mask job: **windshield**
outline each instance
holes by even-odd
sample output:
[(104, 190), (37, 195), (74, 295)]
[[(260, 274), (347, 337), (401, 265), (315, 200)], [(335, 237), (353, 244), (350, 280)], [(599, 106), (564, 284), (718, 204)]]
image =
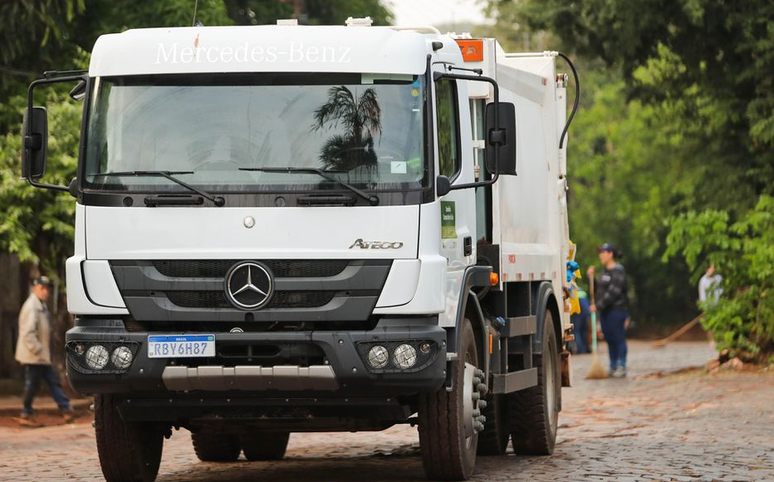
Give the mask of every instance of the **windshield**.
[(425, 91), (423, 78), (414, 76), (375, 76), (364, 74), (281, 74), (209, 74), (182, 76), (141, 76), (95, 79), (90, 110), (84, 179), (86, 188), (127, 191), (182, 191), (186, 190), (161, 176), (99, 175), (135, 171), (168, 171), (184, 182), (211, 192), (235, 192), (341, 190), (341, 185), (312, 172), (286, 172), (260, 169), (282, 167), (322, 169), (338, 180), (369, 190), (379, 191), (420, 189), (427, 185), (423, 146)]

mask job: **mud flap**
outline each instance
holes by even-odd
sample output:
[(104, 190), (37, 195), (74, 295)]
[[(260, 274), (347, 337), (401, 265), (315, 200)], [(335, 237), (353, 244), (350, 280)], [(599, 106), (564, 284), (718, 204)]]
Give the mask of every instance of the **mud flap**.
[(572, 385), (571, 355), (571, 353), (567, 350), (563, 350), (560, 355), (561, 355), (561, 387), (571, 387)]

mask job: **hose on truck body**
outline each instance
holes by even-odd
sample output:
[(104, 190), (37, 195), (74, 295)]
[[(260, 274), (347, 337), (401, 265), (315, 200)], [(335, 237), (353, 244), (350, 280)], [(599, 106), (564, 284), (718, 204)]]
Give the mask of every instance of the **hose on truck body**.
[(575, 85), (575, 97), (571, 113), (567, 120), (561, 135), (560, 140), (559, 148), (563, 149), (564, 141), (570, 125), (577, 111), (579, 105), (580, 91), (579, 77), (573, 63), (568, 56), (558, 51), (557, 55), (565, 60), (569, 65), (574, 77)]

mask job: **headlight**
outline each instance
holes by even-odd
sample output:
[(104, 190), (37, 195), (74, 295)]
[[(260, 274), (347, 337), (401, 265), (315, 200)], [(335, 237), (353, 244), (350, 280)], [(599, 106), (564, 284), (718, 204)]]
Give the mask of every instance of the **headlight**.
[(94, 370), (101, 370), (107, 365), (109, 358), (108, 350), (103, 345), (92, 345), (86, 352), (85, 358), (88, 366)]
[(401, 344), (394, 350), (393, 361), (395, 365), (404, 370), (412, 367), (416, 364), (417, 358), (417, 354), (416, 350), (412, 345), (406, 344)]
[(368, 353), (368, 361), (370, 365), (374, 368), (379, 369), (384, 368), (387, 364), (389, 360), (389, 352), (387, 348), (380, 345), (376, 345), (371, 348)]
[(133, 357), (131, 350), (125, 346), (120, 346), (114, 350), (111, 356), (111, 361), (114, 367), (120, 369), (126, 369), (131, 365)]

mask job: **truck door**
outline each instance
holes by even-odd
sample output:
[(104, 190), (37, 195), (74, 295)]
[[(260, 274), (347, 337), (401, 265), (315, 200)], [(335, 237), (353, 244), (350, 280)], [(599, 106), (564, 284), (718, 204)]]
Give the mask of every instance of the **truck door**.
[[(436, 106), (435, 110), (439, 174), (447, 176), (453, 184), (474, 182), (474, 171), (472, 137), (467, 96), (465, 86), (453, 79), (446, 78), (435, 81), (435, 94)], [(453, 190), (440, 199), (441, 219), (441, 254), (447, 258), (447, 297), (446, 318), (441, 324), (454, 323), (454, 315), (457, 311), (461, 282), (466, 267), (476, 263), (476, 234), (475, 189)]]

